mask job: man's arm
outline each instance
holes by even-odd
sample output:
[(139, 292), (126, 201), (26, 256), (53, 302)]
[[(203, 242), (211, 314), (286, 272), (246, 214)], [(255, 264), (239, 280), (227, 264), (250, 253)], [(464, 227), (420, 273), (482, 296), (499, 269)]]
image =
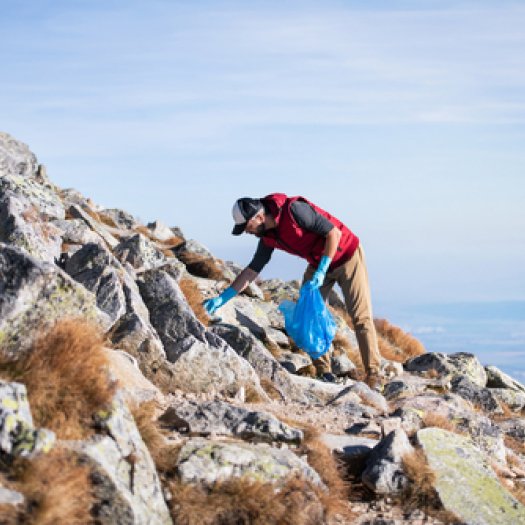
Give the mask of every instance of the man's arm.
[(252, 282), (257, 278), (259, 272), (256, 272), (249, 267), (245, 267), (235, 279), (230, 286), (238, 293), (240, 293)]
[(333, 259), (336, 253), (342, 234), (342, 233), (337, 227), (333, 226), (333, 227), (326, 236), (325, 246), (323, 255)]

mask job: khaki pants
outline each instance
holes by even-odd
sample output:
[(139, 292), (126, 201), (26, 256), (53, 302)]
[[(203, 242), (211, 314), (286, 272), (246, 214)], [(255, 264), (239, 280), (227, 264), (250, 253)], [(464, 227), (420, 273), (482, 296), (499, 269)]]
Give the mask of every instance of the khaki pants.
[[(371, 299), (368, 277), (364, 252), (360, 245), (351, 259), (344, 264), (327, 273), (323, 284), (320, 289), (321, 294), (326, 301), (329, 293), (336, 282), (342, 290), (347, 311), (352, 319), (364, 367), (366, 372), (378, 372), (380, 367), (380, 356), (377, 343), (377, 337), (373, 321)], [(320, 358), (313, 361), (319, 374), (331, 371), (329, 351)], [(316, 270), (313, 266), (309, 264), (303, 277), (303, 283), (311, 279)]]

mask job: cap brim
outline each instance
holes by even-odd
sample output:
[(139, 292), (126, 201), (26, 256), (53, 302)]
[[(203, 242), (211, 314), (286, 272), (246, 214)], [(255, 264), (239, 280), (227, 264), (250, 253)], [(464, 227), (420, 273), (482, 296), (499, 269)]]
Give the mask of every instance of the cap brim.
[(238, 235), (242, 234), (245, 230), (247, 223), (248, 222), (241, 224), (239, 224), (235, 225), (232, 231), (233, 236), (234, 235)]

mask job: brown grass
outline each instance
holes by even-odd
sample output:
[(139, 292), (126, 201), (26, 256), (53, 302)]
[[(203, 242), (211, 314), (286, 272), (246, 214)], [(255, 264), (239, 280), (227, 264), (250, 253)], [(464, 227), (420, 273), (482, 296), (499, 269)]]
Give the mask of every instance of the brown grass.
[(85, 465), (79, 464), (78, 459), (72, 452), (64, 449), (57, 448), (48, 453), (31, 460), (18, 460), (13, 467), (15, 482), (15, 489), (25, 495), (26, 503), (18, 515), (18, 523), (34, 525), (52, 525), (64, 523), (71, 525), (84, 525), (93, 523), (90, 511), (94, 501), (90, 479), (90, 469)]
[(504, 443), (507, 448), (518, 454), (524, 455), (525, 453), (525, 443), (522, 441), (507, 435), (505, 435), (504, 438)]
[(322, 507), (319, 500), (318, 492), (307, 483), (298, 479), (292, 479), (277, 492), (272, 484), (249, 481), (241, 478), (215, 484), (212, 488), (206, 489), (197, 485), (184, 485), (176, 481), (170, 481), (168, 484), (172, 497), (169, 504), (173, 520), (178, 525), (315, 525), (324, 521)]
[(209, 316), (204, 308), (202, 304), (204, 299), (197, 285), (190, 279), (181, 279), (178, 284), (192, 310), (199, 321), (207, 327), (209, 324)]
[(0, 363), (0, 375), (24, 383), (27, 389), (29, 402), (36, 427), (43, 427), (53, 430), (60, 439), (84, 439), (93, 433), (91, 426), (93, 415), (99, 410), (107, 406), (113, 397), (116, 385), (110, 383), (106, 371), (107, 359), (103, 351), (104, 342), (101, 332), (96, 326), (81, 320), (61, 320), (47, 332), (39, 334), (27, 356), (14, 361)]
[[(260, 381), (261, 386), (271, 399), (277, 400), (281, 400), (283, 399), (282, 395), (270, 379), (265, 378), (261, 378)], [(248, 401), (251, 402), (256, 402), (254, 401)]]
[(177, 461), (181, 446), (180, 444), (168, 444), (164, 435), (155, 420), (156, 405), (155, 401), (149, 401), (137, 406), (132, 407), (131, 411), (140, 434), (149, 451), (160, 475), (169, 475), (173, 474)]
[[(393, 325), (384, 319), (375, 319), (374, 322), (379, 338), (380, 351), (384, 358), (396, 361), (403, 362), (412, 357), (425, 353), (425, 349), (421, 342), (409, 334), (405, 332), (398, 327)], [(381, 343), (381, 338), (384, 341)], [(383, 344), (383, 349), (380, 348)]]
[(457, 428), (457, 427), (452, 421), (441, 415), (433, 413), (425, 413), (422, 422), (423, 428), (427, 428), (432, 427), (438, 428), (452, 432), (456, 433), (460, 433)]
[(226, 280), (221, 269), (213, 258), (203, 256), (198, 254), (187, 252), (176, 253), (176, 256), (180, 261), (184, 263), (189, 273), (198, 277), (216, 280)]

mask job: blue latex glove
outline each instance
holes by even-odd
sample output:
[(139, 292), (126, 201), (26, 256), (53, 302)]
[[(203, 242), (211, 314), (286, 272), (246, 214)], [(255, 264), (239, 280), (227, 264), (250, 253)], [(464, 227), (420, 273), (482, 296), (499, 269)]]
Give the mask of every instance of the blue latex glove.
[(319, 264), (317, 269), (312, 278), (310, 282), (312, 288), (320, 288), (324, 281), (327, 271), (332, 259), (327, 256), (323, 256)]
[(203, 302), (203, 305), (209, 315), (213, 315), (216, 311), (219, 308), (225, 304), (237, 294), (236, 290), (230, 286), (225, 290), (218, 296), (207, 300)]

